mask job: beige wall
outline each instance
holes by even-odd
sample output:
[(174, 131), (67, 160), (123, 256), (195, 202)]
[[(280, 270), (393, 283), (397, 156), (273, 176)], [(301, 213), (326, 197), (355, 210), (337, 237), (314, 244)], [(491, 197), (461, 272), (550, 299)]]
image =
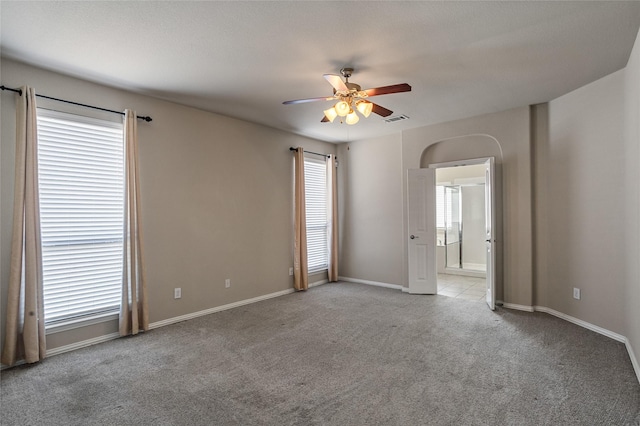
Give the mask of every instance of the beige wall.
[[(254, 124), (128, 92), (105, 87), (3, 59), (1, 68), (3, 84), (14, 88), (28, 83), (39, 93), (117, 110), (132, 108), (141, 114), (153, 116), (152, 123), (139, 122), (140, 157), (145, 254), (148, 274), (150, 321), (155, 322), (291, 288), (293, 282), (287, 271), (292, 264), (293, 158), (288, 147), (300, 145), (315, 152), (335, 153), (337, 146)], [(15, 126), (15, 95), (4, 91), (1, 96), (2, 105), (1, 176), (1, 206), (0, 247), (2, 312), (4, 308), (8, 280), (12, 214)], [(117, 330), (114, 322), (107, 326), (97, 326), (49, 336), (49, 349)], [(173, 300), (174, 287), (182, 287), (182, 299)], [(231, 278), (231, 288), (225, 290), (224, 279)], [(310, 277), (311, 282), (325, 278), (327, 274)], [(55, 108), (67, 108), (64, 104), (56, 103)], [(4, 334), (4, 316), (1, 327)]]
[[(626, 205), (624, 218), (625, 230), (625, 288), (624, 295), (625, 329), (624, 334), (627, 338), (636, 358), (636, 362), (640, 360), (640, 233), (640, 92), (640, 32), (625, 70), (624, 91), (624, 135), (625, 157), (625, 187)], [(636, 364), (636, 373), (640, 379), (640, 365)]]
[[(625, 207), (625, 187), (623, 125), (624, 71), (619, 71), (552, 101), (548, 105), (548, 135), (535, 140), (536, 210), (540, 212), (536, 226), (536, 303), (621, 334), (624, 332), (624, 313), (625, 229), (623, 215)], [(581, 288), (581, 300), (573, 300), (572, 291), (574, 287)]]
[(547, 286), (542, 280), (547, 277), (548, 271), (545, 251), (541, 251), (542, 241), (549, 232), (548, 225), (548, 209), (540, 207), (548, 205), (548, 193), (539, 189), (549, 186), (548, 177), (546, 173), (546, 164), (540, 162), (541, 157), (547, 157), (546, 148), (549, 143), (548, 103), (531, 105), (532, 170), (534, 183), (532, 188), (533, 206), (533, 262), (534, 266), (533, 275), (534, 288), (533, 301), (534, 305), (544, 306), (548, 303)]
[[(342, 204), (342, 227), (343, 243), (340, 275), (352, 278), (407, 286), (406, 177), (408, 169), (426, 167), (425, 162), (447, 161), (494, 156), (499, 164), (499, 179), (505, 183), (499, 191), (505, 204), (498, 213), (504, 234), (504, 263), (499, 255), (499, 264), (503, 265), (498, 272), (500, 283), (503, 274), (510, 279), (498, 288), (498, 297), (510, 303), (532, 306), (531, 178), (529, 136), (529, 108), (523, 108), (410, 130), (403, 133), (380, 138), (340, 145), (338, 158), (349, 163), (342, 170), (346, 177), (341, 190), (346, 198)], [(426, 160), (423, 155), (430, 146), (433, 150), (429, 155), (430, 160)]]
[(340, 144), (338, 155), (342, 177), (340, 191), (344, 197), (341, 203), (342, 226), (341, 231), (342, 244), (340, 268), (340, 276), (397, 285), (402, 284), (402, 186), (400, 166), (401, 162), (401, 134), (396, 134), (380, 138)]

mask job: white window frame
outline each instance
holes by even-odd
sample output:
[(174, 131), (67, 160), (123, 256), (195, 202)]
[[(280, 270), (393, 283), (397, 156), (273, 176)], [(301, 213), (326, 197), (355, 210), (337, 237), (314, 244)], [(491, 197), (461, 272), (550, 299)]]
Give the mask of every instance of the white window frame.
[(305, 165), (304, 169), (305, 173), (305, 195), (308, 266), (309, 274), (317, 273), (328, 270), (329, 242), (329, 226), (328, 197), (329, 193), (327, 185), (327, 167), (326, 158), (318, 158), (315, 156), (304, 156)]
[[(117, 318), (120, 305), (122, 278), (124, 222), (124, 164), (123, 123), (38, 108), (39, 175), (45, 316), (45, 326), (47, 333), (58, 332)], [(74, 281), (90, 296), (103, 297), (103, 303), (79, 299), (81, 292), (72, 290)], [(73, 128), (79, 132), (82, 127), (84, 135), (59, 136), (69, 129), (64, 127), (64, 121), (74, 123)], [(69, 306), (65, 307), (63, 299), (67, 295), (84, 308), (74, 310)], [(72, 193), (74, 187), (91, 189), (93, 194), (89, 195), (80, 190)], [(97, 221), (103, 221), (101, 227), (95, 227)], [(103, 281), (102, 287), (95, 284)]]

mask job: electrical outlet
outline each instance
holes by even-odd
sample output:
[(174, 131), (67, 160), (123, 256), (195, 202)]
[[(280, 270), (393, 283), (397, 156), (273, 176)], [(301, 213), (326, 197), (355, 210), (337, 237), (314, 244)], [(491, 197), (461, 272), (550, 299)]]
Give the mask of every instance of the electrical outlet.
[(293, 267), (290, 267), (289, 270), (289, 276), (293, 276), (294, 275), (294, 271)]
[(229, 288), (231, 286), (231, 282), (230, 279), (225, 279), (225, 288)]
[(180, 299), (181, 297), (181, 288), (174, 288), (174, 299)]
[(580, 289), (578, 288), (573, 288), (573, 298), (579, 300), (580, 300), (581, 296)]

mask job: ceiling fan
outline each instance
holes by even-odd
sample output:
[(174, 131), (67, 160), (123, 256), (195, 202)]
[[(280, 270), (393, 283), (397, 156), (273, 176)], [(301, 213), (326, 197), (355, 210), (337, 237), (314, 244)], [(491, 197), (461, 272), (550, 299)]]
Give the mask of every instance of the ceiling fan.
[(362, 90), (360, 85), (348, 81), (354, 70), (353, 68), (342, 68), (340, 71), (345, 80), (344, 82), (339, 75), (333, 74), (324, 74), (323, 76), (333, 87), (333, 96), (311, 98), (296, 100), (292, 100), (283, 102), (284, 105), (321, 101), (339, 100), (334, 106), (324, 111), (324, 116), (321, 122), (333, 122), (336, 117), (345, 117), (346, 124), (354, 124), (360, 121), (356, 111), (360, 112), (366, 119), (373, 112), (385, 118), (394, 112), (365, 99), (369, 97), (411, 91), (411, 86), (405, 83)]

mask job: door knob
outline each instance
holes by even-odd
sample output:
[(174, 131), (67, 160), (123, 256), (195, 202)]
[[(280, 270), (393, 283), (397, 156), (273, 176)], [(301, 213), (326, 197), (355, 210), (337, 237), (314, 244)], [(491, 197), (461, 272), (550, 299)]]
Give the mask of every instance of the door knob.
[(417, 239), (418, 237), (414, 235), (412, 235), (411, 234), (410, 239)]

